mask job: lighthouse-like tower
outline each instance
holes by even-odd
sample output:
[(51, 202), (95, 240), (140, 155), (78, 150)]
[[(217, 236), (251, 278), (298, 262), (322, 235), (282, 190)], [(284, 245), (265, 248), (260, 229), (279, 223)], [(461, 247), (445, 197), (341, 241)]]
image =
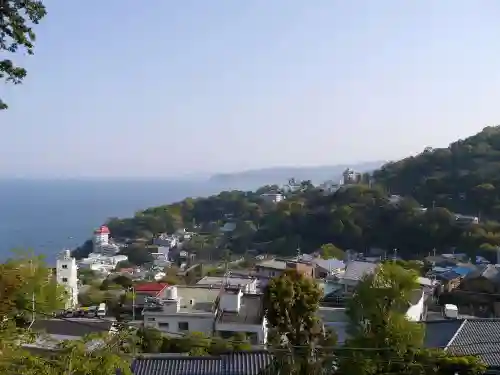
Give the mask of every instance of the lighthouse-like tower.
[(93, 252), (96, 253), (100, 253), (101, 251), (101, 247), (104, 245), (108, 245), (109, 241), (110, 231), (108, 227), (104, 225), (101, 226), (95, 230), (93, 236)]
[(76, 259), (71, 256), (71, 250), (64, 250), (58, 257), (56, 263), (56, 275), (57, 283), (64, 286), (68, 294), (68, 299), (66, 304), (66, 308), (74, 308), (78, 303), (78, 280)]

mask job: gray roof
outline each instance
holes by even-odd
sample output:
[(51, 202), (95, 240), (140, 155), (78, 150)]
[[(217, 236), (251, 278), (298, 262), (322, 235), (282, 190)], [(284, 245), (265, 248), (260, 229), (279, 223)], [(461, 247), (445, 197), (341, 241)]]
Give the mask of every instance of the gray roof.
[(132, 365), (133, 375), (227, 375), (257, 375), (271, 363), (272, 357), (270, 353), (266, 351), (240, 352), (226, 354), (218, 356), (193, 357), (179, 356), (151, 356), (135, 359)]
[(231, 312), (223, 311), (220, 316), (218, 322), (221, 323), (230, 323), (253, 324), (262, 324), (263, 317), (262, 300), (262, 295), (244, 294), (241, 298), (240, 312)]
[(109, 332), (114, 322), (100, 319), (94, 319), (78, 318), (74, 319), (66, 318), (64, 320), (55, 318), (53, 319), (45, 319), (35, 320), (32, 327), (33, 331), (41, 332), (53, 336), (61, 336), (66, 338), (71, 336), (76, 337), (81, 337), (93, 333), (102, 333)]
[(357, 281), (362, 279), (366, 274), (370, 274), (374, 272), (378, 265), (373, 263), (367, 262), (354, 261), (349, 263), (348, 263), (344, 274), (342, 278), (350, 280), (354, 280)]
[(314, 260), (314, 262), (317, 266), (329, 271), (332, 270), (343, 268), (345, 267), (345, 263), (343, 261), (333, 258), (331, 259), (318, 259)]
[(479, 277), (483, 277), (489, 280), (494, 283), (500, 283), (500, 271), (493, 265), (487, 264), (489, 265), (485, 265), (478, 267), (478, 269), (466, 275), (465, 279), (470, 279)]
[(425, 329), (424, 346), (427, 348), (445, 348), (454, 336), (463, 323), (463, 320), (454, 319), (452, 320), (444, 320), (441, 314), (439, 314), (441, 318), (440, 320), (430, 321), (425, 322)]
[(260, 263), (256, 265), (256, 268), (261, 267), (261, 268), (265, 268), (279, 270), (285, 270), (286, 268), (286, 261), (271, 259), (272, 260), (267, 260)]
[(464, 320), (462, 324), (448, 344), (446, 350), (452, 354), (461, 355), (478, 355), (488, 367), (500, 367), (500, 348), (499, 344), (500, 332), (500, 319), (476, 319), (472, 320)]

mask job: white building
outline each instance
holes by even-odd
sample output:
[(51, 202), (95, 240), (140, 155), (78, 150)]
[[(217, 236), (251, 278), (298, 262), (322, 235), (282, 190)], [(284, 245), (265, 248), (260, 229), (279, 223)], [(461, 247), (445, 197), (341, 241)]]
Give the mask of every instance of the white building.
[(56, 279), (58, 284), (63, 285), (66, 289), (68, 294), (68, 298), (66, 308), (71, 308), (75, 307), (78, 303), (78, 276), (77, 271), (78, 269), (75, 258), (71, 257), (71, 250), (64, 250), (58, 257), (56, 263)]
[(278, 203), (284, 200), (285, 198), (283, 194), (279, 193), (263, 193), (265, 194), (261, 194), (261, 198), (269, 202), (276, 203)]
[(239, 277), (231, 276), (227, 277), (223, 276), (206, 276), (197, 282), (197, 285), (202, 286), (215, 288), (219, 288), (223, 286), (227, 286), (231, 288), (241, 288), (244, 293), (251, 294), (257, 294), (257, 279), (249, 277)]
[(120, 247), (111, 241), (110, 236), (110, 231), (108, 227), (103, 225), (94, 231), (92, 240), (93, 244), (93, 253), (97, 253), (110, 256), (117, 254), (120, 250)]
[(219, 288), (183, 286), (170, 286), (167, 291), (167, 298), (163, 300), (155, 300), (143, 310), (145, 327), (153, 327), (170, 334), (193, 332), (199, 332), (209, 335), (217, 335), (223, 337), (233, 336), (237, 332), (241, 332), (247, 335), (253, 344), (264, 344), (267, 339), (267, 325), (263, 315), (261, 299), (263, 295), (257, 294), (245, 294), (241, 288)]
[(175, 235), (170, 235), (166, 233), (162, 233), (164, 234), (161, 234), (156, 238), (153, 241), (154, 244), (161, 247), (165, 247), (169, 249), (174, 247), (178, 245), (179, 243), (179, 237)]
[(106, 255), (99, 253), (90, 253), (88, 257), (83, 259), (78, 262), (78, 267), (88, 269), (98, 272), (103, 273), (108, 273), (114, 270), (119, 262), (126, 261), (129, 259), (126, 255)]
[(110, 231), (108, 227), (104, 225), (101, 226), (95, 230), (93, 236), (94, 252), (98, 252), (99, 251), (95, 251), (96, 247), (101, 247), (99, 246), (105, 245), (109, 243)]

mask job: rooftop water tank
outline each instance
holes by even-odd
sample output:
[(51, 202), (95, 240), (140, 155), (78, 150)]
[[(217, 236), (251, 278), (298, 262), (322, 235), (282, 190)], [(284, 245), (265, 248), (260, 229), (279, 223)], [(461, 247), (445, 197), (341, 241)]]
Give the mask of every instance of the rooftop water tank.
[(166, 298), (169, 300), (177, 300), (178, 298), (177, 287), (175, 286), (171, 286), (167, 288), (166, 293)]

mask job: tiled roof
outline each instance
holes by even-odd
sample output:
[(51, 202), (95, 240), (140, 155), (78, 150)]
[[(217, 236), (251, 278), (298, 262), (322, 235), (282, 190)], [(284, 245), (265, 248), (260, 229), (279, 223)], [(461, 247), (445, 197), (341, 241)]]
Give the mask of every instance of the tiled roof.
[(343, 276), (344, 279), (353, 280), (361, 280), (366, 274), (370, 274), (374, 272), (377, 266), (377, 264), (367, 262), (356, 261), (348, 263), (345, 273)]
[(452, 320), (446, 320), (442, 319), (442, 320), (429, 321), (425, 322), (425, 326), (424, 347), (429, 348), (445, 348), (454, 336), (463, 323), (465, 321), (456, 319)]
[(72, 336), (81, 337), (93, 333), (102, 333), (109, 332), (112, 326), (113, 322), (99, 319), (62, 319), (37, 319), (33, 324), (32, 331), (43, 332), (49, 335), (64, 336)]
[(446, 349), (449, 353), (460, 355), (478, 355), (488, 367), (500, 367), (500, 319), (476, 319), (472, 320), (465, 320), (449, 343)]
[(316, 265), (326, 270), (333, 270), (343, 268), (345, 267), (345, 263), (342, 261), (337, 259), (331, 258), (333, 259), (319, 259), (315, 260)]
[(144, 292), (148, 293), (150, 292), (159, 293), (165, 289), (169, 285), (165, 283), (154, 282), (150, 282), (148, 283), (140, 284), (135, 287), (135, 291), (138, 292)]
[(134, 375), (242, 375), (257, 375), (264, 369), (271, 364), (272, 357), (270, 353), (266, 351), (256, 351), (254, 352), (241, 352), (226, 354), (218, 356), (195, 357), (177, 356), (148, 356), (134, 360), (132, 367)]

